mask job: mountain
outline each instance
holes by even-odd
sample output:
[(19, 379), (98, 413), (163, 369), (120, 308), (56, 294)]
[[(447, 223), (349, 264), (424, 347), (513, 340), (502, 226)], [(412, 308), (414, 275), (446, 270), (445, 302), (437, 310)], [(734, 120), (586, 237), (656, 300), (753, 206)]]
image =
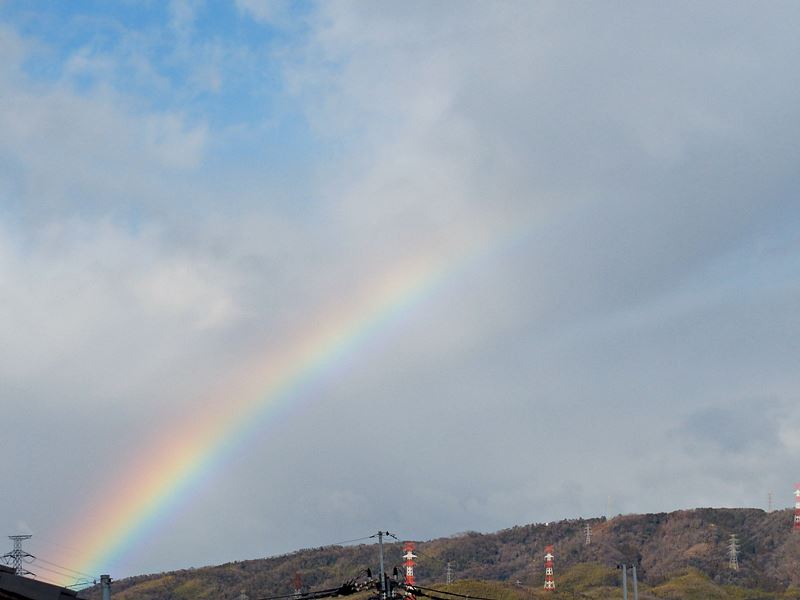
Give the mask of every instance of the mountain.
[[(576, 519), (517, 526), (490, 534), (471, 532), (417, 543), (417, 584), (438, 587), (444, 582), (447, 561), (452, 565), (455, 582), (449, 589), (500, 600), (528, 600), (539, 595), (544, 573), (544, 547), (549, 544), (555, 545), (555, 578), (560, 591), (571, 590), (576, 597), (604, 597), (620, 595), (617, 563), (636, 564), (642, 598), (800, 598), (800, 532), (792, 532), (793, 512), (787, 509), (768, 513), (758, 509), (724, 509), (702, 508), (665, 513), (620, 516), (610, 519)], [(370, 568), (377, 572), (377, 545), (360, 545), (351, 547), (333, 546), (302, 550), (287, 555), (229, 563), (223, 565), (133, 577), (113, 582), (112, 600), (233, 600), (244, 593), (252, 599), (292, 593), (294, 573), (300, 573), (305, 589), (332, 588)], [(384, 544), (387, 570), (401, 564), (402, 547), (400, 543)], [(738, 570), (730, 569), (728, 548), (731, 533), (739, 538)], [(91, 588), (81, 592), (82, 599), (99, 600), (99, 589)], [(585, 526), (591, 526), (591, 542), (586, 544)], [(478, 593), (487, 585), (493, 593)]]

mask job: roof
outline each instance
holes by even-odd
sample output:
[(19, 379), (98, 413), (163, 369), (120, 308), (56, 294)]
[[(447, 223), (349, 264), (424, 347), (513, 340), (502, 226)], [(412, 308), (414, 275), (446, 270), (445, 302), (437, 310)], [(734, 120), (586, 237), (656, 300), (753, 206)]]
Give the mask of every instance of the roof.
[(0, 600), (76, 600), (77, 592), (55, 585), (16, 575), (13, 568), (0, 565)]

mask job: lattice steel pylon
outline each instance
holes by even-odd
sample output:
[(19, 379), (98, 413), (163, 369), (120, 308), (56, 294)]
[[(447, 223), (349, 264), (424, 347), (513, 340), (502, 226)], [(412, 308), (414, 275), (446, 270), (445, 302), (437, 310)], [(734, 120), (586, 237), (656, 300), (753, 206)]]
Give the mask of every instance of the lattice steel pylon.
[(731, 534), (730, 537), (728, 546), (729, 568), (732, 570), (739, 570), (738, 559), (738, 555), (739, 547), (737, 538), (736, 534)]
[(591, 536), (592, 532), (591, 529), (591, 525), (588, 523), (586, 523), (585, 528), (585, 545), (590, 545), (591, 541)]
[(405, 571), (405, 585), (414, 586), (415, 584), (414, 568), (416, 564), (414, 560), (418, 556), (413, 553), (415, 546), (412, 542), (406, 542), (404, 545), (404, 550), (405, 552), (403, 556), (404, 561), (403, 564)]
[(1, 557), (5, 562), (14, 568), (16, 574), (21, 576), (28, 575), (35, 576), (35, 574), (28, 570), (23, 566), (23, 562), (31, 562), (27, 559), (34, 560), (35, 556), (22, 549), (22, 542), (33, 537), (30, 535), (16, 535), (7, 537), (13, 541), (14, 546), (12, 551), (6, 554)]
[(544, 590), (555, 590), (555, 584), (553, 568), (554, 562), (554, 545), (548, 545), (545, 549), (545, 571)]

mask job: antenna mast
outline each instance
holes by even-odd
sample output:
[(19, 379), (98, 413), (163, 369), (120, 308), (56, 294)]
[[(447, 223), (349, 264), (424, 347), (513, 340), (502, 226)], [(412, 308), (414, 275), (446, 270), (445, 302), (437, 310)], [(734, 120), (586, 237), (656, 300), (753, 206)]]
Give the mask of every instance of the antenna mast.
[(302, 597), (302, 581), (300, 573), (296, 572), (293, 579), (294, 598), (296, 599)]
[(546, 552), (545, 557), (545, 571), (544, 590), (555, 590), (555, 585), (553, 567), (553, 561), (554, 557), (553, 553), (554, 549), (554, 545), (548, 545), (545, 549)]

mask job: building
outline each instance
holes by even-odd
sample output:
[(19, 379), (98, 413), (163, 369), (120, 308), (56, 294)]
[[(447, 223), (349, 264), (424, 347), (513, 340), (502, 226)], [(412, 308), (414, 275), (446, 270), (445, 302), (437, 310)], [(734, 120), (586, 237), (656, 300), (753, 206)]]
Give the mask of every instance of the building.
[(61, 587), (29, 578), (16, 575), (15, 570), (10, 567), (0, 565), (0, 600), (76, 600), (77, 592)]

